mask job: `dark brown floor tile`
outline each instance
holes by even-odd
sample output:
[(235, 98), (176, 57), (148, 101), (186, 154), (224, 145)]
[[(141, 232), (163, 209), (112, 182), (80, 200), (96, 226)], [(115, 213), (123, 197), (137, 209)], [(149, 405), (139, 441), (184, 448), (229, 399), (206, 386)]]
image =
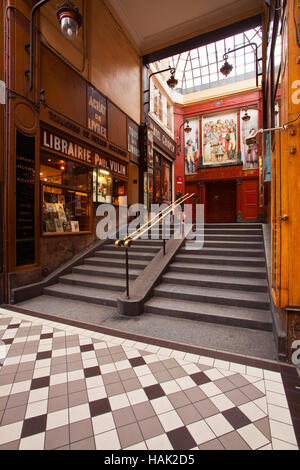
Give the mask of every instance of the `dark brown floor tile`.
[(48, 387), (50, 384), (50, 376), (46, 376), (48, 377), (44, 377), (33, 379), (31, 383), (31, 390), (36, 390), (42, 388)]
[(211, 382), (211, 381), (207, 375), (203, 372), (198, 372), (200, 373), (197, 373), (190, 375), (191, 378), (198, 386), (201, 385)]
[(130, 359), (129, 360), (129, 361), (133, 368), (134, 367), (141, 366), (141, 365), (145, 365), (146, 363), (144, 359), (142, 358), (144, 357), (138, 357)]
[(144, 390), (149, 400), (152, 400), (160, 397), (165, 396), (165, 393), (161, 386), (159, 384), (155, 384), (144, 388)]
[(45, 339), (49, 339), (53, 338), (53, 333), (44, 333), (46, 334), (41, 334), (40, 338), (41, 340)]
[(52, 351), (45, 351), (37, 353), (36, 361), (41, 360), (48, 359), (52, 357)]
[(85, 369), (84, 368), (84, 372), (85, 378), (88, 378), (97, 376), (101, 375), (100, 368), (97, 366), (89, 368)]
[(196, 445), (196, 443), (192, 436), (186, 427), (182, 427), (175, 430), (173, 430), (169, 432), (167, 432), (167, 435), (175, 451), (176, 450), (186, 450), (194, 448)]
[(83, 352), (94, 351), (94, 347), (93, 344), (88, 344), (84, 345), (81, 345), (80, 348), (81, 352)]
[(22, 438), (28, 437), (33, 435), (45, 432), (46, 428), (47, 418), (47, 414), (46, 414), (44, 415), (43, 415), (28, 419), (24, 420), (22, 432), (21, 437)]
[(105, 399), (102, 399), (95, 401), (89, 403), (91, 415), (91, 417), (94, 417), (99, 415), (104, 414), (111, 411), (111, 407), (108, 398), (103, 398)]
[(62, 427), (56, 428), (52, 430), (46, 431), (45, 438), (45, 450), (51, 450), (56, 449), (69, 444), (69, 426), (64, 426)]
[(238, 408), (232, 408), (222, 412), (223, 415), (226, 419), (231, 425), (235, 430), (248, 425), (252, 423), (251, 422), (243, 412)]

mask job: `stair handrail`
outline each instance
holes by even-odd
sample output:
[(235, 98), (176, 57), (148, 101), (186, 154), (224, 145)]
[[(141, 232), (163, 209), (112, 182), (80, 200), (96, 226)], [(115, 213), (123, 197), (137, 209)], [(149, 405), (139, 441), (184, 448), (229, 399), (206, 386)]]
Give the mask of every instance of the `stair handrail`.
[[(188, 193), (184, 196), (183, 196), (171, 204), (153, 217), (150, 221), (146, 222), (143, 226), (138, 229), (125, 237), (116, 241), (114, 246), (117, 248), (124, 245), (125, 251), (126, 280), (126, 295), (129, 300), (129, 255), (128, 253), (131, 243), (137, 240), (168, 215), (177, 207), (192, 197), (197, 197), (196, 193), (190, 194)], [(166, 253), (165, 238), (163, 241), (163, 250), (164, 256)], [(153, 222), (158, 216), (159, 218), (154, 222)]]
[(195, 193), (191, 194), (188, 193), (184, 196), (183, 196), (175, 201), (153, 217), (150, 221), (148, 221), (136, 230), (130, 234), (121, 239), (115, 241), (115, 247), (117, 248), (123, 246), (126, 248), (128, 248), (132, 242), (138, 239), (168, 215), (177, 207), (183, 203), (190, 198), (195, 196)]

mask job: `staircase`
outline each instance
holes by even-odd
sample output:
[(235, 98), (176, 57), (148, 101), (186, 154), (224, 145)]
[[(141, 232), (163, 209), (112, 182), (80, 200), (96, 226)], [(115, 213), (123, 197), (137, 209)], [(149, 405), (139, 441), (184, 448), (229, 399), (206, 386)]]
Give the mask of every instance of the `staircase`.
[(154, 289), (154, 297), (145, 303), (145, 312), (230, 326), (272, 332), (272, 322), (270, 310), (262, 229), (261, 224), (207, 224), (202, 232), (197, 233), (198, 237), (204, 241), (203, 249), (199, 249), (199, 241), (188, 241), (170, 265), (167, 273), (163, 275), (161, 283)]
[[(72, 273), (61, 276), (58, 284), (43, 288), (43, 294), (63, 298), (110, 306), (117, 307), (117, 300), (121, 293), (125, 291), (126, 287), (125, 254), (125, 248), (115, 248), (114, 244), (115, 240), (111, 240), (100, 250), (96, 252), (94, 256), (84, 260), (84, 264), (77, 266), (72, 269)], [(152, 228), (156, 240), (136, 240), (129, 249), (129, 278), (131, 281), (135, 279), (140, 275), (147, 265), (161, 249), (163, 243), (161, 239), (162, 228)], [(174, 233), (174, 228), (171, 226), (170, 232)]]

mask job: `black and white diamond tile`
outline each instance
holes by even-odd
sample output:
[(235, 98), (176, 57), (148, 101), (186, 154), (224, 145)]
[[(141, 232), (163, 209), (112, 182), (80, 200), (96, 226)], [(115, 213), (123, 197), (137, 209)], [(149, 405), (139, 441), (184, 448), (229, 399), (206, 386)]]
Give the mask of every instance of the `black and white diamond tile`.
[(5, 356), (2, 367), (0, 361), (0, 449), (71, 449), (100, 449), (104, 450), (135, 449), (153, 450), (222, 449), (297, 449), (296, 439), (280, 374), (263, 370), (145, 344), (110, 336), (6, 311), (0, 309), (0, 340), (5, 348)]

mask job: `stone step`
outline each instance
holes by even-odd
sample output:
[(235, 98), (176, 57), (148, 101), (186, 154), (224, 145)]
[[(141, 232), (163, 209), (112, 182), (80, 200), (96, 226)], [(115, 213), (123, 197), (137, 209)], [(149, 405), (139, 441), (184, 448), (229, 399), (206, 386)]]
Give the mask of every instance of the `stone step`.
[[(154, 240), (149, 238), (150, 239), (139, 239), (134, 241), (133, 246), (147, 245), (147, 248), (151, 246), (155, 247), (159, 247), (161, 248), (163, 241), (159, 239), (158, 240)], [(113, 240), (106, 246), (110, 247), (115, 244), (115, 240)]]
[(235, 266), (250, 266), (265, 267), (265, 259), (261, 257), (243, 257), (223, 256), (219, 256), (207, 255), (201, 254), (201, 255), (190, 252), (190, 255), (187, 250), (186, 253), (182, 253), (178, 254), (175, 258), (176, 262), (192, 263), (196, 263), (198, 264), (202, 263), (207, 264), (226, 265)]
[(204, 247), (199, 249), (199, 245), (202, 245), (198, 242), (186, 242), (186, 245), (180, 250), (179, 254), (182, 254), (191, 252), (195, 254), (201, 254), (205, 256), (216, 256), (220, 255), (222, 256), (245, 257), (251, 257), (257, 258), (259, 257), (264, 258), (264, 250), (255, 249), (227, 248), (212, 248)]
[(218, 234), (229, 235), (254, 235), (261, 236), (262, 232), (261, 228), (250, 229), (248, 228), (213, 228), (205, 226), (204, 229), (197, 229), (196, 232), (199, 233), (204, 233), (209, 235), (213, 234), (218, 235)]
[[(272, 325), (271, 316), (269, 311), (246, 308), (227, 306), (176, 299), (171, 299), (158, 297), (154, 297), (145, 303), (145, 312), (172, 317), (182, 318), (190, 320), (196, 320), (200, 322), (204, 322), (235, 327), (266, 331), (272, 331)], [(210, 334), (214, 334), (213, 328)]]
[[(122, 269), (125, 269), (125, 259), (123, 258), (118, 257), (114, 258), (104, 257), (103, 258), (99, 256), (100, 257), (86, 258), (83, 262), (88, 266), (103, 266), (110, 267), (108, 266), (118, 267)], [(129, 268), (136, 269), (143, 269), (148, 265), (147, 261), (141, 260), (133, 260), (130, 256), (129, 259)]]
[[(125, 250), (121, 248), (116, 248), (112, 250), (106, 249), (99, 251), (96, 252), (96, 256), (99, 256), (103, 258), (110, 258), (125, 259)], [(141, 260), (148, 261), (152, 260), (155, 254), (156, 253), (148, 252), (141, 252), (135, 251), (133, 252), (130, 247), (129, 254), (129, 258), (133, 259), (134, 260)]]
[(201, 237), (208, 241), (214, 241), (243, 242), (258, 242), (263, 243), (263, 239), (262, 235), (239, 235), (229, 234), (231, 235), (223, 234), (209, 234), (205, 233), (204, 237), (203, 234), (204, 233), (200, 233), (196, 232), (197, 236), (197, 238), (201, 238)]
[(257, 292), (267, 292), (268, 285), (266, 279), (244, 278), (236, 277), (228, 275), (225, 279), (223, 275), (212, 275), (189, 273), (169, 272), (162, 277), (163, 281), (172, 284), (215, 288), (220, 289), (224, 289)]
[(266, 272), (265, 267), (245, 266), (231, 266), (223, 265), (222, 267), (215, 264), (198, 264), (194, 263), (174, 262), (169, 267), (169, 271), (174, 272), (190, 273), (208, 275), (230, 276), (242, 278), (253, 278), (266, 279)]
[(82, 301), (89, 303), (105, 305), (117, 307), (117, 300), (120, 295), (120, 292), (104, 289), (85, 287), (74, 285), (70, 285), (59, 283), (58, 284), (44, 288), (42, 292), (46, 295), (50, 295), (66, 299), (70, 299)]
[[(126, 278), (125, 265), (123, 262), (122, 267), (124, 269), (120, 269), (120, 267), (108, 266), (100, 265), (102, 266), (94, 265), (83, 265), (77, 266), (73, 268), (73, 273), (84, 274), (95, 276), (95, 275), (99, 276), (108, 275), (109, 277), (120, 278)], [(129, 278), (134, 280), (142, 273), (143, 269), (135, 269), (129, 268)]]
[(269, 310), (269, 296), (265, 293), (249, 292), (226, 289), (228, 290), (214, 288), (179, 285), (162, 282), (154, 290), (154, 295), (164, 297), (184, 300), (188, 300), (208, 303), (240, 307), (244, 307), (251, 308)]
[(98, 276), (79, 273), (71, 273), (73, 274), (68, 274), (60, 277), (59, 279), (60, 283), (73, 285), (78, 286), (97, 288), (123, 292), (126, 287), (125, 280), (120, 278), (104, 276)]
[[(156, 253), (161, 249), (163, 245), (163, 241), (160, 241), (160, 246), (156, 245), (154, 246), (149, 243), (145, 242), (143, 243), (145, 244), (138, 244), (135, 240), (130, 246), (130, 252), (141, 252)], [(120, 252), (124, 252), (125, 248), (121, 246), (117, 248), (114, 246), (108, 246), (107, 249), (110, 250), (115, 250)], [(99, 254), (103, 251), (98, 251), (97, 254)]]
[(215, 240), (206, 240), (206, 237), (204, 240), (204, 247), (211, 248), (234, 248), (255, 249), (264, 250), (264, 246), (262, 242), (240, 241), (229, 241), (225, 240), (221, 241)]
[(243, 229), (245, 228), (250, 229), (262, 229), (262, 224), (260, 223), (205, 223), (204, 226), (208, 228), (224, 228)]

